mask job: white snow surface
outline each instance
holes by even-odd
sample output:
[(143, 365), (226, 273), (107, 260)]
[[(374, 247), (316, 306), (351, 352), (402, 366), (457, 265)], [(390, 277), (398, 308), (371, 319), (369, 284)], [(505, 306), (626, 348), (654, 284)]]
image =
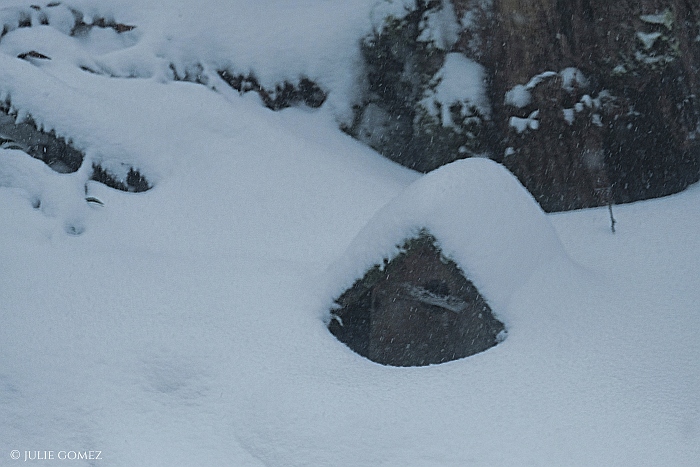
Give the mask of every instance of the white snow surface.
[(523, 108), (529, 105), (532, 101), (532, 97), (528, 89), (525, 85), (518, 84), (508, 91), (506, 93), (504, 102), (506, 105), (510, 105), (514, 106), (518, 108)]
[(422, 21), (424, 28), (418, 39), (420, 41), (432, 42), (439, 48), (443, 50), (449, 50), (456, 43), (459, 38), (459, 33), (460, 25), (451, 2), (442, 0), (440, 7), (425, 14)]
[[(71, 54), (70, 61), (76, 65), (87, 65), (115, 76), (132, 77), (150, 77), (160, 80), (170, 80), (172, 65), (180, 74), (201, 65), (206, 75), (215, 80), (216, 70), (227, 69), (234, 73), (253, 73), (262, 86), (270, 88), (285, 81), (296, 82), (303, 77), (317, 81), (322, 88), (331, 92), (327, 106), (333, 109), (339, 119), (347, 118), (356, 97), (358, 73), (361, 69), (358, 41), (372, 30), (371, 14), (376, 6), (385, 3), (379, 0), (356, 0), (344, 2), (321, 0), (259, 0), (254, 2), (237, 0), (169, 0), (166, 5), (157, 0), (67, 0), (52, 8), (38, 3), (49, 15), (51, 27), (39, 26), (30, 29), (57, 29), (50, 33), (57, 42), (48, 39), (32, 45), (40, 51), (60, 48), (63, 54)], [(104, 18), (136, 28), (118, 38), (114, 31), (92, 31), (90, 35), (111, 36), (111, 49), (90, 58), (72, 52), (78, 44), (105, 42), (105, 38), (68, 37), (71, 9), (82, 13), (88, 25), (93, 18)], [(1, 23), (16, 23), (20, 11), (38, 18), (39, 13), (29, 6), (38, 4), (28, 0), (4, 0), (0, 13)], [(17, 30), (8, 35), (22, 35), (23, 31)], [(58, 39), (58, 31), (67, 37)]]
[[(651, 466), (695, 466), (700, 456), (700, 312), (700, 186), (667, 198), (614, 207), (617, 234), (610, 233), (607, 208), (545, 216), (514, 178), (493, 163), (481, 160), (458, 161), (424, 177), (390, 162), (337, 130), (338, 110), (350, 106), (358, 40), (371, 26), (374, 1), (171, 1), (166, 9), (156, 0), (70, 0), (62, 3), (93, 17), (106, 17), (138, 27), (124, 37), (94, 28), (88, 37), (71, 37), (57, 25), (15, 29), (0, 40), (0, 86), (19, 114), (28, 114), (88, 154), (81, 170), (62, 175), (17, 150), (0, 150), (0, 465), (125, 466)], [(331, 302), (368, 265), (392, 254), (404, 235), (426, 226), (481, 289), (508, 328), (508, 339), (488, 351), (458, 361), (421, 368), (394, 368), (375, 364), (355, 354), (330, 334), (323, 323)], [(270, 80), (304, 74), (319, 80), (333, 92), (321, 109), (294, 108), (275, 113), (262, 107), (255, 95), (241, 96), (218, 81), (205, 86), (168, 79), (168, 63), (179, 56), (177, 65), (233, 63)], [(137, 166), (155, 185), (147, 193), (123, 193), (89, 180), (91, 161), (115, 168)], [(101, 451), (100, 461), (25, 461), (25, 451)], [(117, 78), (84, 72), (79, 66), (98, 63), (126, 73)], [(29, 1), (6, 0), (0, 14), (31, 10)], [(53, 57), (50, 61), (16, 59), (27, 48)], [(98, 198), (104, 205), (85, 203), (85, 195)]]
[(512, 296), (541, 268), (551, 267), (552, 263), (566, 263), (568, 259), (551, 224), (535, 201), (511, 173), (500, 165), (487, 159), (474, 158), (455, 162), (434, 171), (416, 181), (374, 215), (367, 225), (357, 236), (350, 247), (331, 269), (328, 275), (332, 296), (338, 296), (371, 267), (395, 256), (406, 239), (416, 236), (423, 228), (435, 236), (443, 253), (457, 263), (482, 293), (498, 315), (504, 317)]
[(459, 53), (448, 53), (445, 58), (445, 62), (434, 78), (437, 82), (436, 86), (428, 91), (421, 103), (423, 107), (427, 109), (430, 114), (436, 116), (440, 113), (440, 119), (443, 126), (454, 126), (450, 112), (451, 106), (455, 103), (462, 103), (468, 107), (463, 112), (470, 111), (469, 107), (473, 106), (485, 117), (490, 117), (491, 111), (486, 94), (486, 73), (483, 66)]

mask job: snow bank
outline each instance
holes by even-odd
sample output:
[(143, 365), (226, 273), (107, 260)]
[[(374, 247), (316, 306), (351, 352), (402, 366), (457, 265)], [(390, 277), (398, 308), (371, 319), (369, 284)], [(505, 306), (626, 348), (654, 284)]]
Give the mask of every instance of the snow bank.
[[(32, 43), (31, 48), (50, 56), (49, 52), (57, 52), (76, 66), (117, 77), (132, 78), (152, 78), (162, 81), (173, 80), (173, 70), (182, 75), (191, 70), (199, 70), (205, 82), (217, 82), (217, 71), (226, 70), (234, 74), (253, 75), (263, 88), (271, 89), (284, 82), (297, 83), (304, 77), (316, 82), (328, 95), (327, 105), (340, 120), (350, 118), (362, 63), (359, 48), (360, 38), (372, 31), (372, 13), (379, 0), (356, 0), (349, 2), (329, 2), (321, 0), (306, 0), (291, 4), (277, 0), (266, 0), (251, 2), (206, 0), (195, 2), (180, 0), (168, 2), (167, 6), (156, 0), (116, 0), (105, 2), (86, 0), (67, 0), (51, 6), (39, 5), (30, 0), (17, 0), (0, 9), (0, 27), (5, 25), (9, 32), (3, 39), (6, 51), (12, 54), (18, 43)], [(89, 28), (77, 35), (70, 35), (75, 16), (88, 26), (102, 21), (134, 28), (119, 34), (112, 28)], [(23, 18), (29, 18), (32, 28), (17, 28)]]
[[(21, 198), (26, 200), (26, 204), (19, 209), (27, 209), (31, 206), (50, 218), (58, 218), (60, 226), (66, 233), (73, 235), (81, 234), (84, 229), (84, 220), (87, 215), (89, 207), (85, 201), (84, 184), (85, 175), (79, 172), (72, 174), (59, 174), (40, 161), (28, 156), (23, 151), (8, 149), (0, 149), (0, 189), (10, 189)], [(6, 221), (12, 222), (11, 217), (5, 217)]]
[(85, 14), (87, 23), (98, 16), (137, 27), (129, 35), (139, 38), (125, 48), (101, 55), (98, 59), (101, 68), (123, 77), (154, 77), (165, 80), (172, 79), (170, 66), (180, 71), (202, 65), (205, 74), (215, 76), (217, 70), (227, 69), (235, 73), (247, 74), (252, 73), (263, 87), (270, 88), (285, 81), (297, 83), (302, 76), (318, 83), (325, 91), (329, 91), (328, 105), (340, 115), (350, 112), (361, 63), (359, 52), (359, 39), (371, 31), (372, 24), (371, 13), (378, 0), (356, 0), (345, 2), (331, 2), (320, 0), (306, 0), (290, 3), (277, 0), (263, 0), (254, 2), (206, 0), (195, 2), (184, 0), (169, 1), (165, 6), (160, 0), (115, 0), (108, 2), (96, 2), (88, 0), (67, 0), (61, 4)]
[[(611, 235), (605, 208), (545, 216), (515, 179), (494, 163), (482, 159), (457, 162), (422, 177), (385, 160), (338, 130), (329, 117), (334, 109), (269, 111), (249, 96), (166, 79), (171, 60), (184, 67), (204, 49), (213, 65), (229, 62), (242, 70), (260, 64), (261, 80), (272, 80), (288, 66), (291, 77), (325, 65), (322, 83), (341, 107), (357, 48), (345, 40), (366, 29), (372, 1), (333, 2), (320, 0), (247, 2), (124, 0), (67, 0), (61, 4), (81, 10), (87, 23), (100, 16), (137, 27), (128, 36), (97, 29), (82, 38), (67, 36), (71, 18), (57, 9), (51, 25), (12, 30), (0, 40), (0, 86), (18, 111), (31, 114), (39, 125), (68, 138), (94, 162), (137, 165), (156, 185), (152, 191), (130, 195), (87, 181), (88, 194), (105, 202), (100, 207), (85, 204), (86, 171), (56, 174), (41, 162), (11, 150), (0, 152), (0, 185), (0, 436), (5, 464), (11, 449), (100, 449), (105, 454), (100, 466), (293, 466), (518, 465), (695, 466), (700, 455), (699, 342), (694, 334), (700, 325), (698, 186), (669, 198), (615, 207), (619, 233)], [(420, 368), (389, 368), (367, 361), (336, 341), (318, 315), (369, 266), (395, 253), (397, 244), (421, 227), (428, 228), (471, 278), (510, 329), (509, 338), (494, 350), (446, 364)], [(122, 72), (133, 79), (116, 79), (81, 71), (80, 64)], [(52, 56), (51, 61), (22, 61), (15, 56), (29, 49)], [(573, 269), (548, 221), (554, 222), (570, 256), (589, 269)], [(32, 0), (5, 0), (1, 7), (31, 10)], [(66, 234), (74, 218), (85, 222), (83, 235)]]
[(504, 313), (513, 294), (541, 267), (556, 258), (566, 257), (561, 244), (542, 210), (515, 177), (501, 166), (487, 159), (473, 158), (454, 162), (430, 173), (412, 184), (394, 200), (379, 211), (356, 238), (341, 259), (332, 266), (328, 277), (333, 281), (329, 291), (334, 298), (338, 296), (373, 265), (398, 254), (398, 245), (424, 227), (436, 237), (445, 255), (454, 260), (478, 288), (498, 315)]

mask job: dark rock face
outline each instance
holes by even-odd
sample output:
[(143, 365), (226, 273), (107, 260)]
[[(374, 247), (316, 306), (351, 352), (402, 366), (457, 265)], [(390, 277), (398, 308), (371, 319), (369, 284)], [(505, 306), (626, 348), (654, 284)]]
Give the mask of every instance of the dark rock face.
[(3, 146), (21, 150), (35, 158), (41, 160), (58, 172), (69, 173), (77, 171), (83, 160), (83, 155), (60, 138), (51, 133), (46, 133), (38, 130), (30, 118), (20, 122), (16, 122), (16, 116), (9, 114), (9, 107), (1, 106), (0, 111), (0, 142)]
[(333, 311), (329, 329), (337, 338), (356, 352), (377, 363), (395, 366), (421, 366), (446, 362), (479, 353), (497, 344), (503, 335), (504, 325), (494, 317), (488, 305), (473, 284), (467, 280), (455, 263), (445, 258), (435, 244), (435, 238), (425, 231), (417, 238), (407, 241), (399, 255), (381, 268), (376, 266), (337, 299), (338, 308)]
[(111, 18), (91, 16), (87, 16), (82, 12), (69, 6), (65, 5), (60, 2), (50, 2), (44, 6), (36, 5), (12, 7), (7, 8), (15, 10), (16, 15), (7, 15), (12, 19), (2, 24), (2, 31), (0, 31), (0, 39), (9, 32), (19, 28), (27, 28), (38, 24), (43, 25), (50, 25), (52, 15), (58, 11), (65, 12), (73, 16), (73, 23), (70, 27), (70, 36), (80, 36), (85, 34), (94, 28), (109, 28), (120, 34), (134, 30), (135, 26), (116, 22)]
[(604, 106), (610, 105), (612, 98), (604, 92), (594, 98), (585, 93), (589, 83), (578, 69), (569, 68), (560, 73), (548, 72), (535, 76), (527, 85), (516, 87), (506, 95), (505, 112), (510, 114), (504, 138), (507, 143), (502, 162), (521, 180), (545, 211), (561, 211), (606, 204), (611, 201), (609, 170), (606, 164), (605, 142), (606, 130), (603, 123)]
[[(367, 80), (364, 101), (357, 106), (354, 121), (344, 130), (392, 160), (420, 172), (428, 172), (450, 162), (487, 151), (493, 135), (488, 106), (476, 99), (453, 96), (446, 101), (442, 99), (438, 90), (442, 82), (463, 78), (460, 76), (446, 76), (445, 72), (459, 73), (459, 66), (444, 67), (450, 60), (450, 53), (459, 25), (450, 4), (438, 1), (417, 0), (413, 9), (400, 18), (390, 17), (362, 42), (361, 47), (366, 67)], [(480, 65), (467, 63), (465, 73), (469, 73), (471, 67)], [(459, 55), (463, 62), (468, 60), (465, 56)], [(467, 80), (481, 77), (465, 76)]]
[(235, 74), (226, 70), (222, 70), (217, 73), (227, 84), (240, 93), (255, 92), (259, 95), (264, 105), (272, 110), (279, 110), (293, 106), (303, 104), (309, 107), (314, 108), (320, 107), (326, 100), (327, 94), (314, 82), (308, 78), (303, 77), (295, 84), (286, 81), (282, 84), (278, 84), (272, 89), (267, 89), (262, 86), (254, 75)]
[[(402, 165), (425, 172), (463, 157), (487, 155), (510, 168), (546, 211), (559, 211), (646, 199), (678, 192), (700, 178), (700, 21), (700, 3), (683, 0), (441, 0), (418, 0), (401, 18), (386, 17), (385, 24), (362, 42), (367, 78), (365, 101), (357, 107), (355, 122), (345, 130)], [(459, 99), (452, 102), (428, 102), (443, 78), (441, 71), (448, 57), (458, 55), (484, 67), (487, 106)], [(438, 41), (449, 28), (456, 28), (453, 39)], [(430, 105), (443, 109), (432, 113)]]
[[(620, 203), (661, 196), (679, 191), (700, 178), (700, 146), (696, 140), (700, 111), (697, 96), (700, 61), (699, 22), (700, 6), (693, 2), (669, 0), (617, 1), (504, 0), (493, 2), (491, 25), (494, 33), (487, 38), (486, 65), (491, 74), (491, 90), (496, 124), (503, 136), (503, 163), (513, 171), (548, 212), (600, 205), (610, 201)], [(584, 79), (565, 90), (550, 78), (533, 87), (530, 103), (520, 108), (514, 107), (507, 94), (549, 71), (562, 72), (572, 67), (579, 71)], [(537, 128), (527, 127), (521, 132), (512, 131), (512, 117), (522, 118), (539, 110)]]
[(124, 170), (122, 175), (118, 175), (105, 169), (99, 165), (93, 164), (93, 171), (91, 180), (99, 182), (110, 187), (121, 191), (137, 193), (147, 191), (152, 187), (146, 178), (137, 170), (132, 167)]
[[(31, 117), (27, 117), (22, 121), (18, 123), (16, 115), (9, 114), (11, 106), (8, 102), (0, 106), (0, 148), (20, 150), (37, 159), (41, 160), (55, 171), (61, 173), (72, 173), (77, 171), (84, 162), (84, 154), (60, 137), (56, 136), (54, 132), (46, 132), (39, 130)], [(91, 179), (116, 189), (129, 192), (141, 192), (146, 191), (152, 187), (146, 177), (133, 167), (124, 166), (122, 175), (116, 174), (94, 163)]]

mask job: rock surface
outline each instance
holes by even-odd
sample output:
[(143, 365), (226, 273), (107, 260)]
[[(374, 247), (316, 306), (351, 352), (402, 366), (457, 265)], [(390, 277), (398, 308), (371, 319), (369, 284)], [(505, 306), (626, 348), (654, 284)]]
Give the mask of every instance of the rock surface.
[(446, 362), (476, 354), (496, 345), (503, 335), (504, 325), (494, 317), (489, 306), (475, 287), (463, 274), (454, 262), (444, 257), (429, 232), (422, 231), (419, 237), (407, 241), (401, 249), (401, 253), (381, 267), (377, 265), (370, 270), (338, 299), (329, 328), (334, 335), (356, 352), (378, 363), (396, 366), (421, 366)]
[[(0, 107), (0, 148), (20, 150), (34, 158), (40, 160), (57, 172), (62, 173), (73, 173), (79, 170), (85, 159), (85, 155), (62, 138), (57, 136), (54, 131), (48, 132), (40, 130), (28, 114), (21, 119), (15, 114), (10, 113), (11, 105), (7, 103)], [(129, 192), (141, 192), (149, 190), (152, 186), (145, 176), (133, 167), (123, 165), (119, 173), (104, 168), (98, 164), (93, 163), (91, 179), (116, 189)]]
[[(533, 194), (546, 211), (556, 211), (653, 198), (677, 192), (698, 180), (700, 147), (696, 139), (700, 110), (697, 98), (700, 62), (699, 21), (700, 10), (697, 3), (675, 0), (609, 1), (599, 0), (569, 2), (550, 0), (503, 1), (494, 1), (490, 22), (492, 34), (484, 41), (485, 66), (489, 69), (496, 126), (502, 136), (503, 162)], [(508, 99), (508, 93), (535, 80), (551, 70), (560, 77), (541, 80), (532, 90), (530, 102), (520, 108)], [(513, 131), (512, 118), (525, 118), (539, 111), (537, 128), (529, 126), (520, 131)], [(573, 69), (582, 79), (565, 81)]]
[[(356, 108), (356, 119), (347, 131), (388, 157), (423, 173), (460, 158), (486, 155), (504, 164), (515, 174), (546, 211), (558, 211), (658, 197), (677, 192), (700, 178), (700, 144), (697, 138), (700, 119), (700, 104), (696, 96), (700, 87), (700, 5), (681, 0), (606, 1), (514, 0), (416, 0), (404, 13), (388, 15), (363, 42), (367, 79), (364, 101)], [(473, 92), (453, 93), (447, 98), (435, 98), (448, 80), (445, 69), (448, 58), (457, 56), (483, 70), (484, 103)], [(479, 83), (479, 73), (461, 74), (461, 83)]]

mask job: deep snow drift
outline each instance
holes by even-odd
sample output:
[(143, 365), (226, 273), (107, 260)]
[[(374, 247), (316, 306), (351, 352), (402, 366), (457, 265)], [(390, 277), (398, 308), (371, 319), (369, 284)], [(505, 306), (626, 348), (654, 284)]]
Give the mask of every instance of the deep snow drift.
[[(164, 13), (155, 1), (116, 0), (107, 2), (64, 1), (91, 16), (106, 16), (138, 27), (124, 38), (93, 28), (94, 37), (74, 38), (49, 25), (18, 29), (0, 40), (0, 87), (15, 107), (86, 152), (86, 161), (119, 167), (135, 165), (154, 182), (153, 190), (137, 194), (120, 192), (89, 180), (89, 165), (72, 174), (59, 174), (18, 151), (0, 149), (0, 465), (21, 464), (26, 451), (103, 451), (100, 461), (61, 461), (61, 465), (128, 466), (381, 466), (548, 465), (693, 466), (700, 457), (700, 344), (695, 334), (700, 324), (700, 186), (664, 199), (615, 207), (618, 234), (611, 235), (605, 208), (545, 216), (510, 176), (483, 159), (458, 162), (423, 177), (389, 162), (337, 130), (337, 120), (351, 100), (350, 74), (356, 50), (349, 45), (371, 27), (373, 1), (333, 2), (310, 0), (289, 6), (288, 2), (176, 2)], [(422, 368), (385, 368), (355, 354), (329, 334), (324, 322), (331, 301), (376, 255), (390, 253), (404, 232), (425, 221), (438, 231), (447, 253), (460, 258), (506, 323), (509, 338), (489, 351), (454, 362)], [(226, 87), (174, 82), (163, 69), (180, 54), (179, 65), (211, 51), (208, 64), (228, 57), (271, 78), (286, 67), (293, 74), (328, 73), (329, 101), (318, 110), (295, 108), (275, 113), (263, 108), (255, 95), (240, 95)], [(131, 80), (82, 71), (82, 60), (97, 60), (114, 71), (134, 70)], [(55, 54), (50, 61), (33, 63), (15, 58), (19, 49)], [(85, 188), (104, 205), (85, 203)], [(23, 458), (13, 462), (11, 450), (19, 450)]]

